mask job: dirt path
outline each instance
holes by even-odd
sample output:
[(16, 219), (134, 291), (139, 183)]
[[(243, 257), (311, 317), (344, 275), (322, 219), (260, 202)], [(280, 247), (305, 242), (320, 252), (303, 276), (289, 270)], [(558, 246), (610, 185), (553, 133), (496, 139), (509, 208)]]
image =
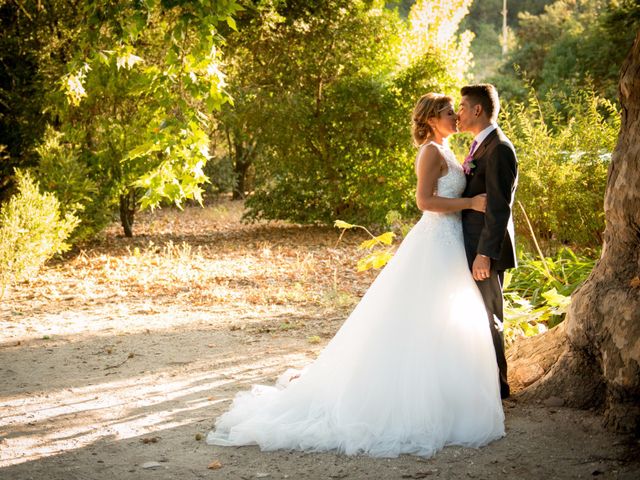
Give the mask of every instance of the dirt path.
[[(348, 259), (357, 238), (335, 248), (335, 231), (283, 226), (243, 226), (237, 222), (237, 207), (229, 204), (217, 212), (196, 210), (188, 222), (168, 212), (145, 217), (141, 228), (146, 236), (133, 241), (117, 237), (112, 230), (101, 243), (61, 263), (48, 267), (37, 281), (15, 287), (0, 307), (0, 480), (50, 479), (54, 480), (173, 479), (286, 479), (379, 479), (432, 478), (453, 479), (640, 478), (640, 448), (636, 441), (604, 431), (595, 413), (510, 402), (506, 403), (507, 437), (479, 450), (448, 447), (430, 460), (411, 456), (389, 459), (292, 452), (262, 453), (256, 447), (226, 448), (207, 446), (202, 439), (234, 394), (254, 383), (270, 383), (288, 367), (299, 367), (311, 361), (344, 320), (350, 308), (371, 280), (371, 276), (354, 276)], [(180, 237), (169, 236), (163, 229), (182, 232)]]

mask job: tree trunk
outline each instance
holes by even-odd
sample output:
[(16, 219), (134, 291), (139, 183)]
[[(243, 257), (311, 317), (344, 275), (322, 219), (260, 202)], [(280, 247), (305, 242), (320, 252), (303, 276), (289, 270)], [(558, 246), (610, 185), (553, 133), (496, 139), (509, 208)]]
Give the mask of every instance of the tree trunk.
[(234, 141), (235, 147), (234, 172), (235, 180), (232, 199), (235, 200), (245, 199), (245, 178), (248, 165), (245, 161), (246, 152), (242, 141)]
[(120, 195), (120, 206), (119, 210), (120, 214), (120, 219), (123, 229), (125, 237), (133, 237), (133, 229), (132, 231), (136, 206), (136, 200), (135, 189), (131, 189), (123, 195)]
[(245, 198), (246, 194), (247, 172), (253, 161), (253, 157), (255, 148), (255, 142), (245, 146), (244, 141), (238, 140), (234, 142), (235, 148), (234, 171), (236, 183), (234, 184), (232, 200), (240, 200)]
[[(558, 336), (566, 336), (566, 346), (560, 349), (557, 361), (548, 366), (538, 363), (541, 368), (527, 379), (539, 376), (521, 395), (525, 398), (541, 400), (559, 396), (566, 405), (582, 408), (598, 407), (603, 410), (606, 426), (640, 436), (640, 32), (638, 32), (633, 46), (622, 67), (620, 85), (620, 100), (622, 107), (621, 131), (610, 165), (604, 204), (606, 223), (602, 255), (585, 283), (574, 293), (571, 306), (561, 331), (553, 330), (531, 342), (530, 353), (550, 339), (557, 343)], [(516, 362), (528, 352), (512, 353), (512, 362)], [(513, 376), (520, 370), (516, 366)]]

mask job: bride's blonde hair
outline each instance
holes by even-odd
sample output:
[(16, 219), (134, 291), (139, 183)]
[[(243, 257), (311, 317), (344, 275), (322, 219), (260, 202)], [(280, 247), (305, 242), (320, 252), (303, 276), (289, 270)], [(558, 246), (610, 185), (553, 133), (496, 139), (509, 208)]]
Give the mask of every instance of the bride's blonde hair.
[(428, 123), (428, 119), (438, 116), (441, 111), (445, 109), (448, 105), (453, 103), (453, 99), (443, 94), (430, 92), (424, 95), (419, 99), (414, 108), (412, 116), (412, 135), (415, 147), (423, 144), (428, 137), (433, 136), (433, 130)]

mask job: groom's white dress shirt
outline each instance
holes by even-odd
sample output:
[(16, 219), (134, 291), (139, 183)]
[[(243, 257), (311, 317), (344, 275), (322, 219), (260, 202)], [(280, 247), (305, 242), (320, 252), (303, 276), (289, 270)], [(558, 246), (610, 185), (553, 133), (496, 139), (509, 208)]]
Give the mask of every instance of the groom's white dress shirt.
[(497, 124), (492, 122), (489, 126), (484, 129), (474, 137), (474, 141), (476, 142), (476, 146), (474, 150), (474, 152), (478, 150), (478, 149), (482, 143), (491, 132), (497, 128)]

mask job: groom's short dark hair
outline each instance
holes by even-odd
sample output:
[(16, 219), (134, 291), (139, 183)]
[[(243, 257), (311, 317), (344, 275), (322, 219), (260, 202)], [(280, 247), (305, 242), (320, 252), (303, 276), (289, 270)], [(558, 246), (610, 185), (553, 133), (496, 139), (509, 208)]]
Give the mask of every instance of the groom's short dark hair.
[(489, 117), (491, 122), (496, 122), (500, 108), (499, 98), (496, 88), (490, 84), (477, 84), (465, 86), (461, 90), (461, 95), (467, 97), (473, 105), (481, 104), (483, 110)]

